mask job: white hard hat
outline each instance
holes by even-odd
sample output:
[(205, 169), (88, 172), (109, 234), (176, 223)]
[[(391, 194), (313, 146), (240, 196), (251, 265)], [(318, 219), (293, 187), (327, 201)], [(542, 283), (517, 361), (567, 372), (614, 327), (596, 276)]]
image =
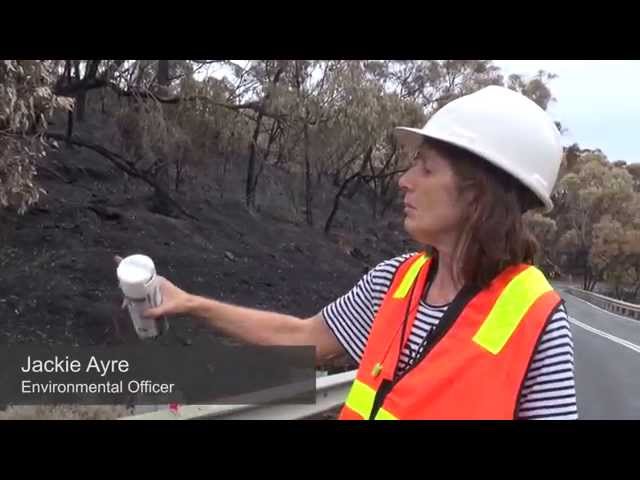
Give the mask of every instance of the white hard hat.
[(397, 127), (394, 132), (401, 145), (416, 149), (423, 141), (425, 137), (432, 138), (452, 144), (474, 153), (518, 179), (544, 203), (547, 212), (554, 208), (550, 196), (557, 178), (563, 152), (560, 133), (554, 122), (544, 110), (525, 96), (507, 88), (498, 86), (489, 86), (480, 90), (452, 101), (436, 112), (422, 129), (403, 127)]

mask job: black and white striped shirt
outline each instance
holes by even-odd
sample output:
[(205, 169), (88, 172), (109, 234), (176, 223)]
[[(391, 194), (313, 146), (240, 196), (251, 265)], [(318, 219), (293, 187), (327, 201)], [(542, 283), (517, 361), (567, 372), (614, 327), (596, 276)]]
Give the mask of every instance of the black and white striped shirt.
[[(578, 418), (575, 386), (573, 341), (567, 313), (562, 303), (553, 313), (535, 352), (522, 389), (517, 415), (517, 419), (543, 419), (566, 420)], [(358, 364), (361, 360), (374, 318), (392, 281), (395, 272), (402, 262), (412, 254), (406, 254), (382, 262), (369, 272), (347, 293), (322, 309), (325, 320), (331, 330), (348, 353)], [(436, 306), (428, 304), (421, 300), (414, 325), (410, 334), (409, 341), (413, 348), (412, 353), (406, 345), (401, 355), (398, 367), (401, 371), (408, 367), (408, 360), (413, 357), (425, 337), (436, 325), (449, 305)]]

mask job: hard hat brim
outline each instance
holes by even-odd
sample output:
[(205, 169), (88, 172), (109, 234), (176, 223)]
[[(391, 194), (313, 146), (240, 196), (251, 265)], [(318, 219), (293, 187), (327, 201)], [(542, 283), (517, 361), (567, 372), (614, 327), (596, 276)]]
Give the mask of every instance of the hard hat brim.
[[(415, 151), (424, 143), (425, 139), (433, 139), (446, 142), (464, 149), (479, 156), (488, 162), (503, 170), (503, 166), (488, 159), (481, 153), (468, 148), (467, 146), (459, 144), (449, 139), (440, 138), (426, 134), (423, 129), (408, 127), (397, 127), (392, 131), (395, 137), (401, 147), (410, 151)], [(553, 204), (551, 200), (542, 195), (531, 185), (521, 179), (518, 179), (524, 186), (533, 192), (540, 202), (540, 205), (543, 209), (544, 213), (549, 213), (553, 208)], [(506, 172), (512, 175), (512, 173)]]
[(423, 143), (426, 138), (429, 138), (424, 132), (423, 130), (415, 128), (407, 127), (396, 127), (393, 132), (395, 137), (400, 145), (406, 149), (415, 150)]

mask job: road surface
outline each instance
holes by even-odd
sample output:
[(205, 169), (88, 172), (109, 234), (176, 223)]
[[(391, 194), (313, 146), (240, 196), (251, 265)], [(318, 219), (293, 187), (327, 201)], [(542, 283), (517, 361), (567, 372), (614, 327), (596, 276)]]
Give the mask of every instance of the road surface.
[(569, 313), (574, 341), (578, 413), (580, 419), (610, 419), (617, 420), (640, 419), (640, 321), (607, 312), (561, 290)]

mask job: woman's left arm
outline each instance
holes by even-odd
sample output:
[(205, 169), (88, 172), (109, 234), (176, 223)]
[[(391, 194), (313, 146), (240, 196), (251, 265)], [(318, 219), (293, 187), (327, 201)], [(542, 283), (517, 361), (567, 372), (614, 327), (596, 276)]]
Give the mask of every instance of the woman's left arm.
[(562, 302), (552, 314), (551, 318), (544, 331), (535, 352), (520, 395), (517, 419), (523, 419), (578, 420), (577, 402), (575, 384), (574, 346), (567, 310)]

